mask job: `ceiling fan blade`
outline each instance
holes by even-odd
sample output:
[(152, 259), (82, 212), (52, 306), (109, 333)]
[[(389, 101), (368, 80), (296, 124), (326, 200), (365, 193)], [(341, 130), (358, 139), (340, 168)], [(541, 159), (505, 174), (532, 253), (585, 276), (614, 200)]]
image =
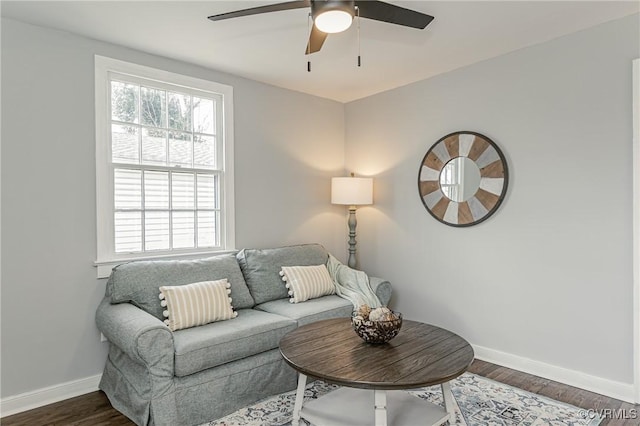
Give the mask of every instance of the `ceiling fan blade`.
[(391, 4), (380, 1), (370, 0), (361, 0), (355, 2), (359, 10), (360, 17), (381, 21), (414, 28), (423, 29), (435, 18), (426, 14)]
[(301, 0), (299, 1), (292, 1), (281, 3), (257, 7), (219, 14), (210, 16), (207, 18), (213, 21), (217, 21), (227, 19), (265, 13), (280, 11), (310, 7), (312, 1), (308, 0)]
[(321, 31), (317, 29), (316, 25), (313, 25), (309, 38), (308, 44), (306, 49), (305, 54), (308, 54), (317, 52), (321, 49), (324, 42), (328, 35), (328, 34)]

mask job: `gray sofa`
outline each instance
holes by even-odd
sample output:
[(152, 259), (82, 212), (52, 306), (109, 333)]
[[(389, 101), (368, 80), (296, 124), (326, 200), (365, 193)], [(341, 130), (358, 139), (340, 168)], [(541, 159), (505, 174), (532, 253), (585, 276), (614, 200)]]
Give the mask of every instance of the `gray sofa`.
[[(326, 264), (329, 255), (321, 245), (311, 244), (271, 249), (244, 249), (234, 254), (225, 254), (197, 260), (171, 261), (141, 261), (115, 266), (107, 283), (106, 294), (96, 312), (96, 324), (109, 342), (109, 352), (100, 385), (114, 407), (139, 425), (195, 425), (219, 418), (265, 397), (294, 389), (296, 385), (296, 373), (282, 361), (278, 346), (280, 339), (288, 332), (301, 325), (327, 318), (348, 317), (352, 311), (352, 303), (335, 295), (326, 296), (296, 304), (289, 303), (286, 289), (278, 274), (282, 266), (301, 266)], [(231, 297), (238, 316), (234, 319), (171, 332), (164, 323), (158, 297), (160, 285), (179, 285), (226, 278), (231, 282)], [(387, 304), (391, 295), (391, 285), (386, 281), (371, 276), (371, 286), (383, 304)]]

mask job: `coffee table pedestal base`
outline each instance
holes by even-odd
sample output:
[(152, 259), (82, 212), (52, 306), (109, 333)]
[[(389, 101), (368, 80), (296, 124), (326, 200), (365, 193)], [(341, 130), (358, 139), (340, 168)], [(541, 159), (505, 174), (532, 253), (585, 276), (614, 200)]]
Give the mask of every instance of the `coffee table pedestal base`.
[(374, 424), (378, 426), (392, 426), (441, 425), (449, 419), (450, 414), (441, 407), (415, 397), (403, 391), (376, 391), (343, 387), (327, 394), (315, 400), (305, 402), (300, 413), (301, 417), (310, 422), (315, 426), (370, 426)]

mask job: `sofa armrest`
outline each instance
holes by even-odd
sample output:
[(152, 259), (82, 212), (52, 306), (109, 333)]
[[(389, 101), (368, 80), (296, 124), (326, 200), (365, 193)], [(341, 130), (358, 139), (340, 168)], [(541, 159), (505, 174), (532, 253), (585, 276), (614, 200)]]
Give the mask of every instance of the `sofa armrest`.
[(172, 333), (160, 320), (153, 316), (129, 303), (111, 304), (108, 298), (104, 298), (98, 307), (96, 313), (96, 323), (98, 328), (111, 343), (117, 346), (133, 360), (146, 366), (151, 374), (157, 376), (174, 377), (174, 346)]
[(391, 298), (392, 291), (392, 287), (389, 281), (376, 277), (369, 277), (370, 286), (382, 304), (382, 305), (387, 306)]

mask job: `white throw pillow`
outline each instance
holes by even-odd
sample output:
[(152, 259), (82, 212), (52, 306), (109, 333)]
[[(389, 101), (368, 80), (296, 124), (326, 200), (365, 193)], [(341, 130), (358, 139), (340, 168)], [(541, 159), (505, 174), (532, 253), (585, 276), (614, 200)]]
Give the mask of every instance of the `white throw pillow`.
[(237, 316), (237, 312), (233, 311), (230, 294), (230, 285), (227, 279), (208, 281), (179, 286), (163, 286), (159, 288), (160, 292), (161, 306), (165, 307), (163, 314), (166, 319), (165, 324), (173, 331), (206, 324), (217, 321), (227, 320)]
[(280, 274), (288, 289), (291, 303), (299, 303), (311, 299), (331, 294), (335, 294), (335, 286), (331, 278), (325, 265), (317, 265), (315, 266), (300, 266), (282, 267)]

